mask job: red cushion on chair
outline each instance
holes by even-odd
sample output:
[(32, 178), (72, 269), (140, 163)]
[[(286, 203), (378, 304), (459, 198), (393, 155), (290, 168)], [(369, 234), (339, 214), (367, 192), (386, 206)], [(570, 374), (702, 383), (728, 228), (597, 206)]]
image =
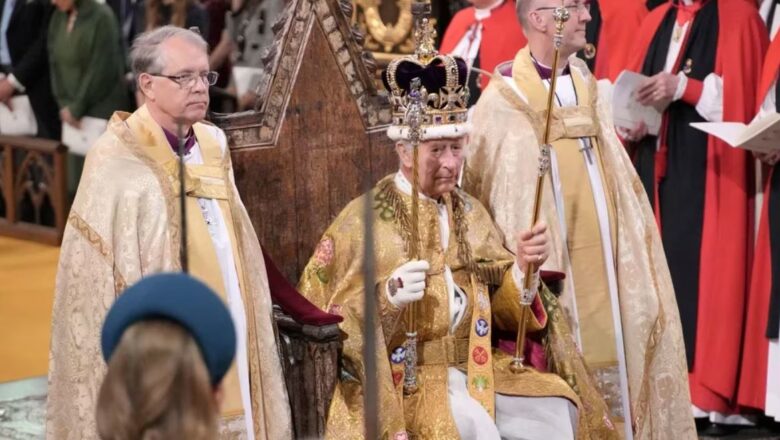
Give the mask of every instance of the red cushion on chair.
[(543, 282), (550, 283), (565, 280), (565, 273), (556, 271), (542, 270), (540, 272), (540, 276)]
[(337, 315), (331, 314), (321, 310), (302, 295), (284, 276), (278, 269), (269, 255), (263, 250), (263, 255), (265, 262), (270, 292), (273, 302), (281, 307), (283, 311), (289, 315), (297, 322), (308, 325), (319, 326), (339, 323), (343, 321), (342, 317)]

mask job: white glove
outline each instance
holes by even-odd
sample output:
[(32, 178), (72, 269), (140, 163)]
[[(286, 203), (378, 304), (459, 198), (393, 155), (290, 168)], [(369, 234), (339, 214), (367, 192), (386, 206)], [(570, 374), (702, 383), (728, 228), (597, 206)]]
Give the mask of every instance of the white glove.
[(424, 260), (414, 260), (406, 263), (397, 268), (391, 275), (387, 282), (386, 291), (387, 297), (391, 304), (398, 308), (401, 308), (410, 303), (422, 299), (426, 285), (425, 280), (426, 274), (430, 267), (429, 263)]

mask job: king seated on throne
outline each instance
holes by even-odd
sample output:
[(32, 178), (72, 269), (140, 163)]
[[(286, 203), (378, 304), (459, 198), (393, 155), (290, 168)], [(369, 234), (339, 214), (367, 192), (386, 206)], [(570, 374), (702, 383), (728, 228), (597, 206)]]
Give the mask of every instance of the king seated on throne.
[[(345, 318), (340, 327), (346, 333), (341, 374), (328, 414), (326, 438), (363, 438), (363, 388), (365, 379), (363, 322), (364, 294), (362, 271), (364, 238), (363, 209), (366, 197), (372, 198), (376, 273), (375, 281), (378, 315), (376, 330), (380, 438), (466, 439), (601, 439), (617, 437), (603, 400), (595, 389), (556, 300), (535, 272), (530, 290), (522, 289), (527, 264), (538, 267), (550, 254), (544, 222), (518, 234), (513, 250), (504, 248), (504, 239), (485, 208), (475, 199), (457, 188), (469, 127), (465, 108), (468, 96), (466, 63), (460, 58), (437, 56), (424, 60), (408, 56), (392, 62), (382, 76), (393, 102), (393, 122), (388, 131), (399, 156), (399, 171), (380, 180), (373, 190), (350, 202), (327, 229), (301, 277), (299, 289), (313, 304)], [(409, 307), (414, 307), (417, 336), (415, 373), (417, 392), (403, 392), (408, 350), (405, 344)], [(521, 304), (531, 307), (525, 356), (527, 366), (520, 374), (510, 372), (514, 340), (521, 315)], [(417, 232), (413, 226), (414, 148), (418, 148), (418, 213)], [(410, 258), (411, 247), (416, 246), (418, 258)], [(502, 340), (507, 333), (512, 342)]]

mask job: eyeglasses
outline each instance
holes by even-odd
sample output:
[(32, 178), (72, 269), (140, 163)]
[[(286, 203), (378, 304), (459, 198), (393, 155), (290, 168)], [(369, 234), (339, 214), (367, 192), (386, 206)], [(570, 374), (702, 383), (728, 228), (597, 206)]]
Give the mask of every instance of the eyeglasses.
[[(564, 8), (568, 9), (572, 13), (576, 13), (580, 14), (584, 11), (590, 12), (591, 6), (590, 0), (584, 2), (580, 2), (569, 5), (565, 5)], [(535, 11), (552, 10), (556, 10), (558, 7), (541, 7), (534, 10)]]
[(166, 78), (178, 84), (183, 89), (191, 89), (196, 85), (196, 81), (199, 79), (208, 86), (212, 86), (217, 82), (219, 75), (216, 71), (208, 71), (210, 72), (193, 73), (178, 75), (168, 75), (148, 73), (153, 76)]

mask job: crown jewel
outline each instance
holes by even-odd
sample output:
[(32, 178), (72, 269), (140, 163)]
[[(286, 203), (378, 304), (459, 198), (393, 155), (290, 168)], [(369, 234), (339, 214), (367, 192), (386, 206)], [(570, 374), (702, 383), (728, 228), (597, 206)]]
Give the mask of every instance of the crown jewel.
[(462, 58), (438, 54), (435, 47), (436, 32), (428, 16), (430, 12), (430, 3), (415, 3), (412, 8), (416, 18), (416, 27), (414, 32), (416, 47), (414, 54), (393, 60), (383, 74), (383, 80), (389, 93), (392, 107), (392, 124), (399, 132), (408, 133), (401, 137), (409, 140), (413, 132), (419, 132), (420, 140), (424, 140), (431, 127), (441, 127), (440, 132), (447, 134), (444, 126), (453, 125), (453, 137), (465, 134), (464, 128), (460, 125), (467, 123), (467, 105), (469, 93), (466, 83), (468, 67)]

